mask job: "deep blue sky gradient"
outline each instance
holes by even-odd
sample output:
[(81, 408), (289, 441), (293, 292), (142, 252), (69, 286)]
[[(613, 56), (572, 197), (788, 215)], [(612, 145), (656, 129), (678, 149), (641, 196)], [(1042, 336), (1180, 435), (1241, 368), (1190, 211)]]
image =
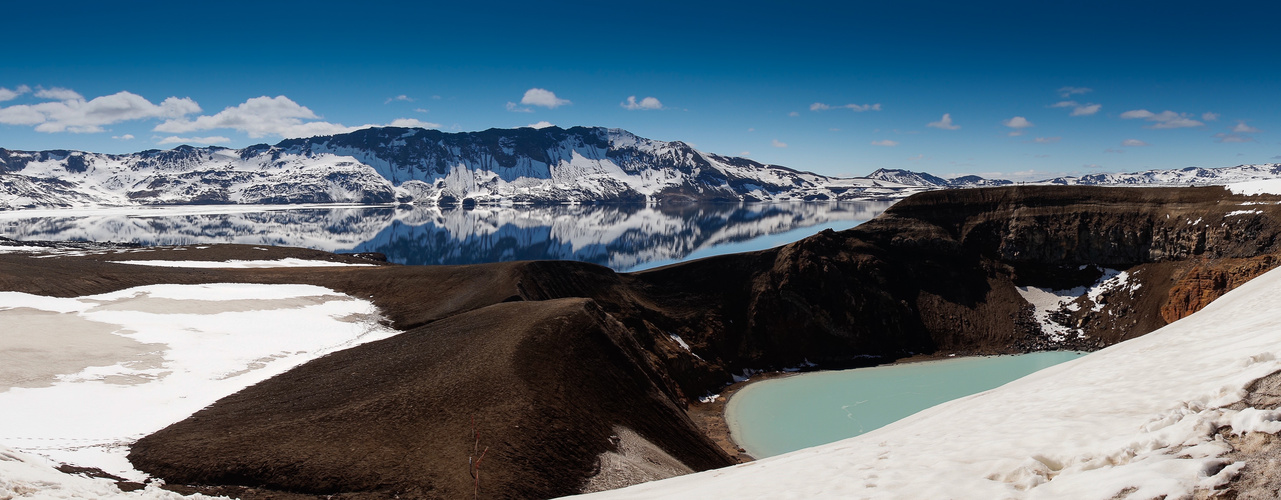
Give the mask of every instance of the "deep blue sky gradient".
[[(1020, 178), (1099, 172), (1281, 161), (1281, 57), (1277, 56), (1279, 7), (1263, 1), (1227, 4), (1179, 2), (592, 2), (231, 2), (192, 5), (176, 2), (20, 2), (5, 4), (4, 42), (0, 44), (0, 88), (67, 88), (89, 99), (128, 90), (156, 104), (171, 96), (192, 98), (207, 116), (259, 96), (285, 96), (328, 122), (352, 126), (412, 118), (454, 131), (514, 127), (545, 121), (561, 126), (592, 125), (624, 128), (649, 138), (686, 141), (701, 149), (828, 174), (862, 175), (881, 167)], [(0, 147), (27, 150), (64, 148), (117, 153), (176, 146), (158, 143), (167, 136), (227, 138), (217, 144), (234, 147), (281, 140), (280, 136), (249, 137), (244, 131), (224, 127), (179, 134), (155, 131), (163, 119), (147, 118), (110, 123), (99, 133), (37, 132), (32, 124), (0, 124)], [(573, 104), (514, 113), (506, 108), (531, 88), (544, 88)], [(1164, 129), (1149, 128), (1158, 122), (1120, 117), (1131, 110), (1173, 111), (1202, 125)], [(629, 96), (658, 98), (664, 110), (628, 110), (619, 105)], [(1094, 115), (1068, 116), (1073, 108), (1049, 106), (1068, 99), (1102, 106)], [(809, 110), (812, 104), (880, 104), (880, 110)], [(1015, 137), (1004, 123), (1018, 115), (1034, 124)], [(29, 92), (2, 103), (0, 107), (48, 102)], [(957, 130), (927, 127), (948, 112)], [(1089, 87), (1088, 93), (1060, 96), (1062, 87)], [(1122, 146), (1125, 140), (1141, 141), (1146, 146)], [(414, 101), (386, 101), (401, 94)]]

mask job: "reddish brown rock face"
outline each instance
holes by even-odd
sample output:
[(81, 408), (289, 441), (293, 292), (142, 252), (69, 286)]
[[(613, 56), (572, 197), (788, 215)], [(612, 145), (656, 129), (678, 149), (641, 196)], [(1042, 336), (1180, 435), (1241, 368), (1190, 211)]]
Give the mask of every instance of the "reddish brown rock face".
[(1234, 259), (1229, 261), (1200, 263), (1186, 273), (1170, 288), (1168, 302), (1159, 309), (1163, 320), (1169, 323), (1188, 316), (1200, 310), (1214, 300), (1244, 283), (1272, 269), (1277, 263), (1272, 254), (1249, 259)]

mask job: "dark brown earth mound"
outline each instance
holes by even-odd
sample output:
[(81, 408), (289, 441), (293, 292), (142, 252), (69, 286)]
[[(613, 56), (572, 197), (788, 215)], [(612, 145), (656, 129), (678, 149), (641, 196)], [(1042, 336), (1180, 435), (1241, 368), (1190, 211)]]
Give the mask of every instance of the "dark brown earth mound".
[[(391, 266), (249, 270), (148, 268), (110, 262), (122, 259), (272, 259), (288, 257), (367, 261), (306, 250), (224, 245), (207, 248), (118, 249), (50, 259), (0, 253), (0, 288), (67, 297), (154, 283), (258, 282), (316, 284), (375, 301), (400, 336), (330, 355), (218, 402), (193, 417), (142, 440), (130, 456), (140, 468), (175, 483), (249, 486), (262, 498), (282, 492), (444, 498), (468, 495), (474, 485), (465, 463), (474, 446), (471, 418), (489, 451), (481, 468), (483, 496), (535, 498), (575, 492), (594, 474), (599, 454), (618, 449), (611, 437), (627, 428), (695, 470), (731, 463), (729, 456), (698, 434), (683, 411), (698, 396), (717, 391), (743, 369), (778, 369), (811, 361), (827, 368), (872, 363), (923, 353), (1009, 353), (1052, 348), (1096, 348), (1145, 333), (1193, 312), (1231, 288), (1272, 268), (1281, 244), (1281, 197), (1236, 197), (1220, 188), (1009, 187), (929, 192), (904, 200), (873, 221), (840, 233), (828, 231), (777, 249), (716, 257), (633, 274), (575, 262), (523, 262), (468, 266)], [(1082, 335), (1056, 340), (1046, 335), (1017, 286), (1065, 289), (1095, 284), (1105, 268), (1128, 272), (1129, 282), (1058, 312), (1055, 321)]]
[(468, 457), (479, 457), (471, 425), (474, 418), (480, 449), (488, 448), (479, 468), (485, 498), (542, 498), (577, 493), (582, 479), (593, 474), (598, 455), (612, 448), (613, 425), (630, 428), (698, 470), (726, 465), (726, 458), (694, 426), (663, 389), (652, 382), (654, 369), (626, 330), (587, 298), (501, 303), (445, 319), (386, 340), (332, 354), (232, 396), (178, 424), (138, 441), (130, 457), (136, 466), (173, 482), (246, 485), (319, 494), (365, 492), (375, 496), (459, 498), (473, 494), (474, 482), (468, 471)]

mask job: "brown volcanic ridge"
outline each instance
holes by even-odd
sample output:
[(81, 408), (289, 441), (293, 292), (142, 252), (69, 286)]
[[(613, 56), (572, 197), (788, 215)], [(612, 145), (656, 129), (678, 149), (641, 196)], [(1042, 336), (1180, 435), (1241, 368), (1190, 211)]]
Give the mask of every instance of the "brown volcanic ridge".
[[(721, 256), (626, 275), (585, 263), (549, 261), (460, 266), (395, 266), (289, 269), (185, 269), (124, 266), (110, 260), (139, 259), (202, 260), (300, 258), (359, 261), (354, 257), (307, 250), (226, 245), (89, 253), (52, 259), (0, 253), (0, 289), (59, 296), (76, 296), (156, 283), (256, 282), (316, 284), (375, 301), (393, 327), (406, 333), (325, 356), (238, 393), (137, 442), (129, 456), (136, 467), (167, 481), (174, 489), (257, 498), (298, 498), (332, 495), (342, 498), (461, 498), (477, 491), (467, 461), (488, 446), (480, 468), (480, 498), (546, 498), (734, 464), (734, 451), (718, 447), (689, 416), (698, 409), (697, 397), (719, 390), (745, 369), (772, 370), (813, 362), (826, 369), (889, 361), (918, 354), (991, 354), (1062, 348), (1095, 349), (1152, 331), (1195, 310), (1276, 264), (1281, 226), (1281, 196), (1235, 196), (1221, 188), (1018, 187), (924, 192), (900, 202), (876, 219), (842, 233), (827, 231), (777, 249)], [(1056, 313), (1053, 320), (1082, 334), (1049, 341), (1016, 285), (1064, 289), (1094, 284), (1102, 268), (1125, 270), (1140, 287), (1111, 290), (1094, 303)], [(671, 335), (679, 335), (692, 349), (686, 351)]]

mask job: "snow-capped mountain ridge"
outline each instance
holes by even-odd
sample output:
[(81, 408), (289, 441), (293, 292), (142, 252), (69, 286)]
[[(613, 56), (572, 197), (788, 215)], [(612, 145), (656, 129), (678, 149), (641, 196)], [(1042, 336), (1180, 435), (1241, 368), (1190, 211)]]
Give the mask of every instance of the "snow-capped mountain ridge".
[(493, 129), (477, 132), (449, 133), (436, 130), (387, 127), (365, 129), (346, 134), (286, 140), (274, 145), (255, 145), (243, 149), (182, 147), (121, 155), (65, 151), (21, 152), (0, 149), (0, 208), (141, 204), (380, 203), (457, 204), (700, 201), (770, 201), (882, 199), (902, 197), (918, 189), (888, 182), (853, 182), (744, 159), (703, 153), (680, 141), (666, 142), (643, 138), (620, 129), (593, 128)]
[[(261, 144), (239, 149), (187, 146), (119, 155), (62, 150), (31, 152), (0, 149), (0, 209), (178, 204), (293, 204), (302, 203), (527, 204), (620, 202), (885, 200), (900, 198), (922, 190), (1007, 185), (1013, 182), (970, 175), (947, 179), (927, 173), (883, 168), (863, 178), (835, 178), (751, 160), (702, 152), (681, 141), (661, 141), (640, 137), (624, 130), (597, 127), (492, 129), (476, 132), (451, 133), (425, 129), (386, 127), (364, 129), (345, 134), (286, 140), (274, 145)], [(1208, 169), (1202, 167), (1047, 179), (1032, 184), (1129, 185), (1221, 184), (1281, 177), (1281, 163)]]
[[(1023, 184), (1044, 185), (1160, 186), (1220, 185), (1281, 178), (1281, 163), (1252, 164), (1213, 168), (1199, 167), (1188, 167), (1176, 169), (1156, 169), (1127, 173), (1102, 173), (1079, 176), (1066, 176), (1028, 182)], [(944, 188), (958, 188), (1009, 185), (1014, 181), (1002, 179), (987, 179), (973, 174), (946, 179), (927, 173), (896, 169), (880, 169), (870, 174), (866, 178), (931, 189)]]
[(1038, 182), (1042, 184), (1077, 185), (1167, 185), (1171, 186), (1188, 185), (1215, 185), (1281, 178), (1281, 162), (1268, 164), (1255, 164), (1216, 168), (1190, 167), (1178, 169), (1155, 169), (1130, 173), (1105, 173), (1093, 174), (1077, 177), (1060, 177)]

